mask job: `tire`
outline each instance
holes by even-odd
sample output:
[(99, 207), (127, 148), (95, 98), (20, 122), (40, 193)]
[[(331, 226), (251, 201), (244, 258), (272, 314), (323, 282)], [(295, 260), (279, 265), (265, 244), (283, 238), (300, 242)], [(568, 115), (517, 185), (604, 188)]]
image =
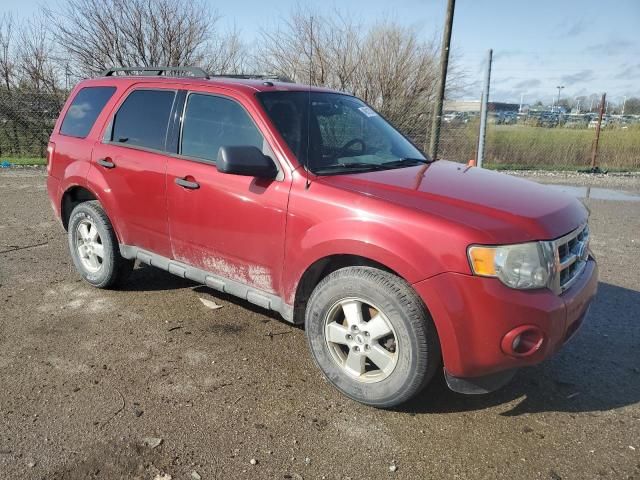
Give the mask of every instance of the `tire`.
[[(423, 302), (413, 289), (401, 278), (391, 273), (374, 268), (357, 266), (340, 269), (327, 276), (317, 285), (308, 302), (305, 321), (306, 335), (313, 358), (329, 382), (349, 398), (374, 407), (387, 408), (396, 406), (408, 400), (421, 391), (432, 378), (441, 362), (440, 345), (434, 324)], [(386, 336), (380, 337), (386, 329), (392, 332)], [(344, 345), (340, 344), (345, 333)], [(358, 328), (353, 330), (354, 323)]]
[(97, 288), (107, 288), (117, 285), (127, 278), (133, 269), (134, 261), (123, 258), (120, 253), (117, 239), (112, 224), (98, 201), (89, 201), (78, 204), (72, 211), (68, 226), (68, 238), (70, 251), (75, 267), (86, 281)]

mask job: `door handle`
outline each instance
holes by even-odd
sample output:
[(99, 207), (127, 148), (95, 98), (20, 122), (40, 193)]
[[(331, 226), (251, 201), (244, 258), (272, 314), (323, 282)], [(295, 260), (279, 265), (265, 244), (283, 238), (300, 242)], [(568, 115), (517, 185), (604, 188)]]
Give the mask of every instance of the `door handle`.
[(187, 180), (185, 176), (185, 178), (176, 177), (174, 181), (178, 185), (184, 188), (189, 189), (198, 189), (200, 186), (198, 182)]
[(100, 165), (108, 169), (116, 168), (114, 167), (116, 166), (108, 157), (106, 158), (98, 159), (97, 162)]

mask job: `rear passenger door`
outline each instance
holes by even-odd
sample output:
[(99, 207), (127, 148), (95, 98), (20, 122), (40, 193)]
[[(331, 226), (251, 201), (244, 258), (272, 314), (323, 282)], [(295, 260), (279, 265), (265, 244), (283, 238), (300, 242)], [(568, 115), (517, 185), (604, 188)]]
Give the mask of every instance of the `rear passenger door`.
[(144, 86), (130, 91), (115, 112), (101, 142), (96, 145), (92, 154), (93, 166), (91, 175), (98, 177), (105, 186), (103, 194), (109, 203), (106, 207), (114, 222), (122, 243), (142, 248), (169, 257), (171, 252), (167, 219), (165, 174), (167, 162), (166, 149), (167, 130), (171, 116), (174, 112), (177, 90)]
[[(175, 259), (254, 288), (272, 293), (277, 292), (283, 260), (286, 211), (290, 182), (290, 178), (281, 167), (263, 134), (248, 111), (238, 100), (224, 96), (190, 91), (186, 99), (177, 158), (169, 158), (167, 169), (167, 193), (170, 230)], [(220, 173), (216, 168), (215, 163), (220, 146), (256, 146), (273, 159), (280, 172), (276, 180)], [(182, 180), (188, 182), (196, 188), (188, 188)]]

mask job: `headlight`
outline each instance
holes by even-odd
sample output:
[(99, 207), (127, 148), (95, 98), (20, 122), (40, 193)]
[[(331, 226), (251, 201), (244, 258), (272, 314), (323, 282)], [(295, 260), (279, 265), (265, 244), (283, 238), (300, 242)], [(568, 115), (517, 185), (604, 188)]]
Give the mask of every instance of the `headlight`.
[(472, 246), (468, 248), (468, 256), (473, 273), (480, 276), (491, 277), (496, 277), (509, 287), (519, 289), (532, 289), (548, 287), (555, 273), (555, 255), (551, 242), (532, 242), (520, 244), (499, 246)]

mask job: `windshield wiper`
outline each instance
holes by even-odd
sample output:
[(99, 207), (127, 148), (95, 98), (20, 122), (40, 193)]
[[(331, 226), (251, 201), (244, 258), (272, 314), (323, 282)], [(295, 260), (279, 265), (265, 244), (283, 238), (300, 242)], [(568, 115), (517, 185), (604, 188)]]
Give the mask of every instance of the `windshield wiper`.
[(375, 164), (364, 162), (351, 162), (349, 163), (342, 163), (327, 165), (316, 170), (316, 172), (335, 171), (356, 169), (357, 170), (380, 170), (388, 168), (380, 164)]
[(324, 173), (328, 172), (335, 173), (340, 173), (347, 170), (370, 170), (377, 171), (432, 163), (431, 160), (416, 158), (407, 158), (409, 157), (381, 163), (354, 162), (331, 164), (315, 170), (316, 173)]
[(425, 159), (405, 157), (406, 158), (402, 158), (395, 160), (381, 163), (381, 166), (386, 167), (395, 167), (412, 166), (420, 164), (427, 164), (432, 162), (431, 160)]

